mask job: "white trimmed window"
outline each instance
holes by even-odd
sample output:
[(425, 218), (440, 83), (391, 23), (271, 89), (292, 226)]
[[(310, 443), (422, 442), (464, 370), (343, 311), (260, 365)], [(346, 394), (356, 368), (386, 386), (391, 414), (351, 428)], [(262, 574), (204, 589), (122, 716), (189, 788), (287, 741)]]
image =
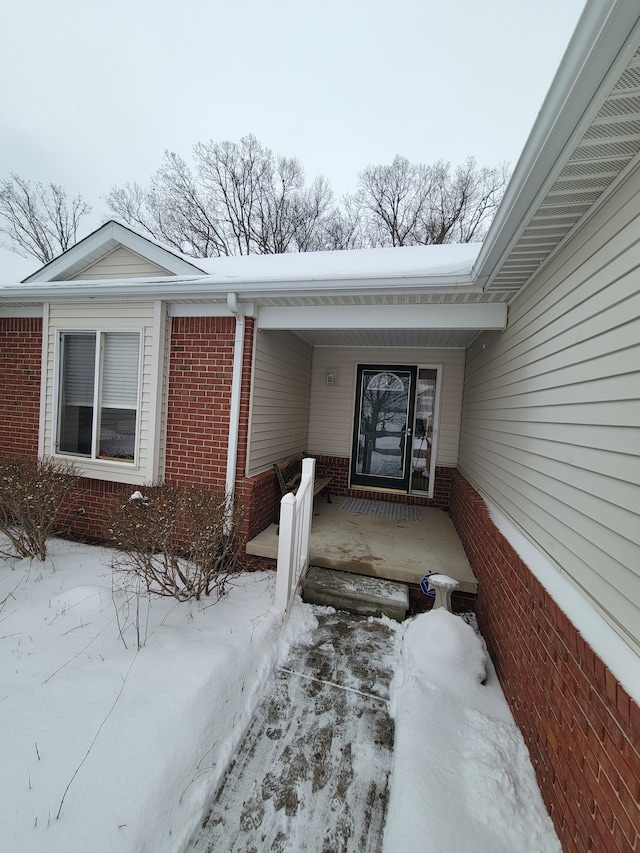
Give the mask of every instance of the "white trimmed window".
[(60, 332), (60, 363), (56, 449), (58, 453), (92, 459), (103, 459), (127, 463), (135, 462), (139, 419), (140, 352), (140, 332)]

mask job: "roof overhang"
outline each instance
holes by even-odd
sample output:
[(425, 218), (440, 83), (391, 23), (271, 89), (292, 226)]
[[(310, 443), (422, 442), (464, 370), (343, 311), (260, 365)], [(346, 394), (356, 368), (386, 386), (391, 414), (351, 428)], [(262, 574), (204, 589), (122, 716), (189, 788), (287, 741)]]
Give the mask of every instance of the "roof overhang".
[(531, 280), (569, 238), (595, 211), (626, 173), (637, 166), (640, 153), (640, 7), (636, 0), (591, 0), (585, 8), (514, 172), (474, 267), (474, 279), (483, 289), (506, 292), (512, 298)]
[(225, 279), (209, 276), (86, 281), (38, 282), (0, 287), (0, 301), (70, 302), (91, 300), (100, 301), (161, 299), (168, 301), (226, 301), (227, 292), (236, 292), (245, 299), (272, 298), (293, 298), (304, 299), (313, 294), (328, 298), (359, 294), (392, 294), (396, 296), (435, 292), (481, 293), (479, 289), (468, 274), (450, 277), (430, 276), (370, 278), (325, 279), (320, 276), (304, 279), (264, 281), (241, 278)]

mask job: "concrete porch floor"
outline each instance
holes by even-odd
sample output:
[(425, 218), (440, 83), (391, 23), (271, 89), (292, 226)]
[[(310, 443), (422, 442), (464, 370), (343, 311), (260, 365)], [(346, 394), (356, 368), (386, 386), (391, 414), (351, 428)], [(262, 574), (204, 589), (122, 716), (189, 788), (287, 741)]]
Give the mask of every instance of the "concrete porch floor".
[[(422, 521), (401, 521), (342, 511), (338, 508), (346, 498), (334, 497), (331, 505), (320, 495), (315, 499), (310, 548), (310, 564), (364, 575), (416, 584), (429, 572), (440, 572), (459, 581), (459, 592), (477, 594), (477, 583), (452, 522), (444, 511), (420, 506)], [(247, 554), (277, 559), (278, 540), (276, 524), (272, 524), (247, 544)]]

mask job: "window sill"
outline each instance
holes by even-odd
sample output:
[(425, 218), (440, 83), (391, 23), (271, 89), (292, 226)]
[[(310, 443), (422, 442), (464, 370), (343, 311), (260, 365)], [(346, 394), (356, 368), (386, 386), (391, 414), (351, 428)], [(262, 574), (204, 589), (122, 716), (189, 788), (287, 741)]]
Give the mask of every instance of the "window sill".
[(98, 460), (90, 460), (73, 456), (69, 454), (56, 454), (54, 458), (73, 463), (79, 476), (96, 480), (129, 484), (138, 484), (153, 481), (153, 472), (148, 471), (145, 467), (131, 460), (125, 460), (114, 457), (102, 457)]

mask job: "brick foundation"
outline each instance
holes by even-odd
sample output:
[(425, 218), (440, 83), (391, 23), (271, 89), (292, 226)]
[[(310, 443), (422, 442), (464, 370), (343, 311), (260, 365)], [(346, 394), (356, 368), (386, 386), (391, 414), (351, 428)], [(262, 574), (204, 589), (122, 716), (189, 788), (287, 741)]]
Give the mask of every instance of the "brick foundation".
[(109, 532), (108, 528), (111, 503), (117, 500), (126, 501), (132, 493), (136, 487), (130, 485), (96, 480), (88, 478), (78, 478), (77, 490), (67, 502), (65, 507), (68, 526), (65, 532), (76, 538), (93, 543), (101, 543), (109, 540)]
[[(409, 591), (409, 615), (415, 615), (421, 613), (430, 611), (433, 607), (434, 599), (424, 594), (421, 589), (419, 584), (407, 583)], [(454, 613), (461, 613), (474, 612), (476, 608), (476, 594), (454, 591), (451, 598), (451, 608)]]
[(7, 456), (37, 457), (38, 449), (42, 348), (42, 318), (0, 318), (0, 408), (0, 455)]
[(527, 743), (544, 798), (565, 852), (640, 850), (640, 710), (496, 528), (481, 497), (457, 471), (452, 472), (451, 515), (479, 583), (477, 617), (510, 707)]
[(331, 493), (338, 496), (357, 497), (365, 499), (380, 500), (420, 506), (428, 506), (448, 510), (450, 498), (451, 474), (452, 468), (437, 466), (435, 476), (434, 495), (432, 499), (418, 495), (396, 494), (392, 492), (382, 492), (373, 490), (349, 488), (349, 459), (345, 457), (330, 456), (320, 454), (316, 455), (316, 468), (319, 473), (332, 475)]
[(250, 540), (276, 520), (278, 509), (278, 503), (281, 496), (273, 470), (269, 470), (254, 477), (245, 479), (242, 486), (243, 501), (245, 506), (245, 521), (246, 541)]

